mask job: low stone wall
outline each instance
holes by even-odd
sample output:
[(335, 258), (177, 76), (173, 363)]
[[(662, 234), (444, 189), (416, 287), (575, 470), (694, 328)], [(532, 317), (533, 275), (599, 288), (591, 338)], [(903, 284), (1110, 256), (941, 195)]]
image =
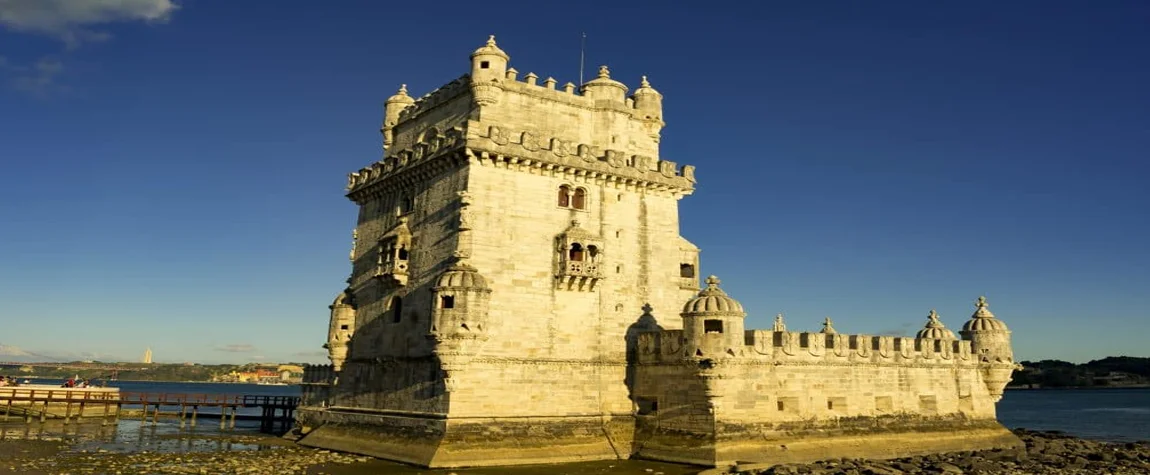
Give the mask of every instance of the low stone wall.
[(297, 442), (306, 446), (356, 453), (433, 468), (441, 468), (559, 463), (609, 459), (625, 459), (631, 455), (634, 423), (632, 418), (603, 416), (502, 418), (449, 418), (433, 414), (404, 414), (396, 412), (355, 410), (348, 408), (304, 408), (299, 411), (298, 425), (304, 436)]
[(1016, 449), (1023, 443), (995, 420), (971, 420), (960, 417), (943, 417), (891, 416), (841, 419), (804, 423), (764, 424), (746, 424), (718, 423), (716, 427), (717, 437), (708, 434), (666, 430), (651, 425), (647, 419), (639, 418), (640, 427), (636, 441), (637, 457), (649, 459), (709, 466), (720, 466), (737, 462), (760, 462), (777, 464), (814, 462), (832, 454), (838, 457), (883, 459), (944, 452), (997, 449)]

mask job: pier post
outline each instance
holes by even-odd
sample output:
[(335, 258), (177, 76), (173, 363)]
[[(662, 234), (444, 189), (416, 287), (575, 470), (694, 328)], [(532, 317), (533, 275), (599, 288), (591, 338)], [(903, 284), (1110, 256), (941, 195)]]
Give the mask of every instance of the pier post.
[(180, 411), (180, 427), (181, 429), (185, 427), (186, 410), (186, 406), (182, 403), (181, 402)]
[(231, 412), (230, 425), (229, 429), (233, 429), (235, 428), (235, 424), (237, 408), (233, 405)]
[(78, 420), (82, 420), (84, 412), (86, 401), (90, 398), (91, 393), (85, 390), (84, 396), (79, 404)]
[(108, 425), (109, 413), (111, 404), (107, 400), (107, 398), (104, 398), (104, 405), (103, 403), (104, 408), (103, 415), (101, 419), (101, 425), (104, 426)]
[(13, 401), (14, 396), (15, 398), (15, 391), (13, 389), (12, 398), (8, 399), (7, 401), (5, 413), (3, 421), (6, 422), (8, 421), (12, 407)]
[(198, 410), (198, 405), (193, 405), (192, 408), (191, 422), (189, 426), (194, 427), (196, 426), (196, 422)]
[(227, 410), (226, 406), (220, 405), (220, 417), (219, 430), (224, 430), (226, 427), (226, 410)]

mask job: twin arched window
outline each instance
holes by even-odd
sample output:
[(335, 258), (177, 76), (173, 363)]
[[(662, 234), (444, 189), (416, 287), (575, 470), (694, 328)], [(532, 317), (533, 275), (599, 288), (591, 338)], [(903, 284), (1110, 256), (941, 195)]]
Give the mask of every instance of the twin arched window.
[(560, 185), (558, 192), (558, 207), (586, 210), (587, 192), (585, 188), (578, 187), (574, 188), (568, 185)]
[(598, 254), (598, 249), (595, 245), (590, 245), (585, 248), (580, 243), (573, 243), (568, 252), (568, 257), (569, 261), (577, 261), (575, 262), (584, 261), (597, 262)]

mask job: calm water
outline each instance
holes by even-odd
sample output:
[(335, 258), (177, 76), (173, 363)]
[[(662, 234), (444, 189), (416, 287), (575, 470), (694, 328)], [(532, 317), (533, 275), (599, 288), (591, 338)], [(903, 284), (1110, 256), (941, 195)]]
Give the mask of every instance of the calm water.
[(1120, 389), (1015, 390), (1007, 391), (998, 405), (999, 420), (1009, 428), (1025, 428), (1037, 430), (1060, 430), (1079, 437), (1115, 441), (1150, 440), (1150, 388)]
[[(1150, 440), (1150, 388), (1144, 389), (1036, 390), (1008, 391), (998, 407), (999, 420), (1009, 428), (1023, 427), (1038, 430), (1059, 430), (1081, 437), (1115, 441)], [(0, 439), (70, 439), (77, 442), (76, 450), (137, 451), (141, 450), (170, 452), (235, 450), (274, 450), (279, 444), (269, 443), (270, 436), (259, 435), (257, 421), (238, 421), (235, 431), (221, 432), (213, 419), (205, 419), (195, 428), (180, 428), (177, 420), (161, 418), (158, 424), (142, 423), (139, 419), (125, 418), (116, 426), (101, 427), (99, 423), (73, 424), (69, 426), (20, 422), (0, 425)], [(697, 469), (677, 465), (638, 461), (604, 461), (540, 467), (450, 470), (460, 474), (480, 475), (495, 474), (559, 474), (568, 473), (625, 474), (659, 472), (669, 475), (696, 473)], [(125, 391), (180, 393), (270, 395), (299, 395), (299, 386), (269, 386), (249, 384), (185, 383), (161, 383), (120, 381), (111, 383)], [(347, 473), (367, 473), (392, 475), (441, 472), (376, 461)], [(225, 433), (249, 435), (242, 440), (220, 436)]]

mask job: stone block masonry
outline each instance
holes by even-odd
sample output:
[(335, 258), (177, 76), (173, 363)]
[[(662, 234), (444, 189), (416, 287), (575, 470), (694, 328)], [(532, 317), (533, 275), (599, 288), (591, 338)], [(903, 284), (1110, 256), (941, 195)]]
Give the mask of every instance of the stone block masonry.
[(699, 249), (680, 235), (678, 202), (695, 190), (695, 168), (661, 158), (662, 96), (644, 77), (633, 92), (602, 66), (596, 78), (579, 86), (528, 73), (521, 79), (493, 38), (470, 55), (470, 72), (417, 99), (403, 86), (386, 101), (383, 126), (384, 158), (348, 176), (347, 197), (359, 206), (346, 286), (332, 304), (326, 345), (333, 365), (305, 370), (304, 403), (297, 421), (301, 444), (364, 454), (429, 467), (489, 466), (640, 457), (711, 466), (734, 461), (803, 461), (829, 457), (903, 456), (944, 450), (1010, 447), (1018, 441), (995, 421), (994, 406), (1014, 368), (1007, 328), (980, 301), (960, 340), (933, 312), (917, 338), (837, 335), (828, 319), (822, 333), (787, 332), (781, 315), (772, 331), (743, 329), (744, 309), (711, 278), (699, 290)]

